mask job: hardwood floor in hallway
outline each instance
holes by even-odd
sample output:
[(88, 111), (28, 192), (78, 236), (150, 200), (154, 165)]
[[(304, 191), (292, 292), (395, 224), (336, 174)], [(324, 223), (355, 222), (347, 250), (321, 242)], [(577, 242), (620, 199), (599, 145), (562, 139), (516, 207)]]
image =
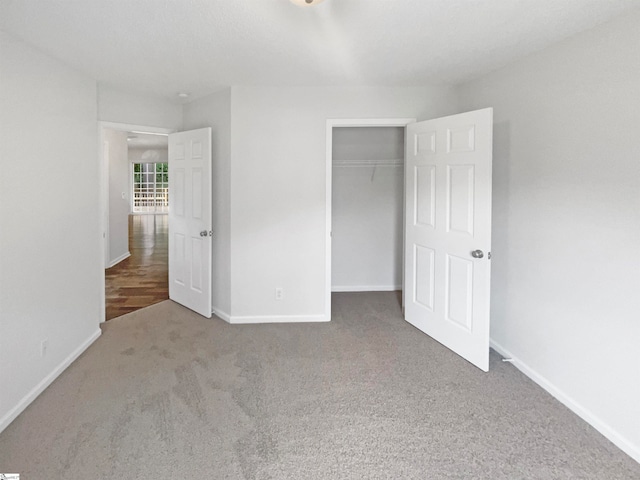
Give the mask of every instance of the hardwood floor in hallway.
[(129, 249), (131, 256), (113, 267), (105, 270), (106, 296), (106, 321), (139, 309), (159, 302), (168, 299), (168, 215), (129, 215)]

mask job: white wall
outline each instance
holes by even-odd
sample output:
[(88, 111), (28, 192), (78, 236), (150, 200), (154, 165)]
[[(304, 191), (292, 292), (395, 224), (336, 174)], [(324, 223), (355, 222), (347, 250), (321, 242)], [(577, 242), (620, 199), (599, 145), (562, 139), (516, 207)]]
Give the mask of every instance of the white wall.
[(143, 163), (151, 161), (155, 162), (166, 163), (168, 162), (168, 148), (134, 148), (128, 147), (128, 159), (130, 163)]
[(128, 238), (128, 217), (130, 210), (130, 166), (128, 158), (127, 133), (105, 128), (103, 132), (103, 140), (108, 144), (107, 149), (109, 156), (108, 161), (109, 183), (109, 224), (108, 228), (109, 248), (108, 268), (130, 256)]
[(332, 140), (332, 291), (364, 291), (397, 290), (401, 288), (402, 282), (404, 164), (404, 127), (338, 127), (333, 129)]
[[(78, 355), (100, 334), (101, 294), (104, 284), (102, 268), (103, 252), (100, 236), (98, 139), (96, 124), (96, 85), (94, 81), (4, 33), (0, 33), (0, 263), (0, 431), (5, 427)], [(41, 357), (41, 342), (46, 339), (48, 343), (45, 355)]]
[(230, 226), (230, 209), (231, 203), (230, 186), (231, 91), (227, 89), (184, 105), (184, 129), (188, 130), (208, 127), (212, 127), (212, 196), (213, 200), (212, 213), (212, 229), (214, 233), (212, 241), (212, 273), (213, 277), (212, 288), (212, 306), (216, 314), (228, 320), (230, 315), (231, 283), (230, 243), (231, 239)]
[[(279, 320), (313, 320), (323, 316), (325, 308), (325, 192), (326, 172), (325, 157), (326, 119), (331, 118), (373, 118), (414, 117), (425, 119), (452, 113), (458, 109), (452, 90), (444, 87), (402, 88), (318, 88), (232, 87), (231, 134), (231, 309), (235, 321)], [(275, 300), (275, 287), (282, 287), (284, 294), (283, 300)]]
[(182, 104), (171, 102), (162, 98), (142, 95), (122, 91), (100, 84), (98, 88), (98, 119), (101, 121), (153, 127), (158, 127), (179, 130), (182, 125)]
[(565, 41), (542, 52), (459, 88), (463, 109), (493, 106), (495, 115), (492, 313), (492, 338), (499, 349), (516, 359), (515, 363), (640, 462), (640, 144), (638, 134), (640, 122), (640, 12), (636, 12)]

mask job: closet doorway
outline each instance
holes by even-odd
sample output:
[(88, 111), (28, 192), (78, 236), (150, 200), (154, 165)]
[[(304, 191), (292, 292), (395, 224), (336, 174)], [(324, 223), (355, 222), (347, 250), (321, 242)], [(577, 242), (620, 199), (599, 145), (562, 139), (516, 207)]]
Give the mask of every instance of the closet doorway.
[(331, 313), (331, 292), (401, 291), (403, 282), (404, 208), (404, 166), (405, 126), (416, 119), (403, 119), (327, 120), (327, 224), (328, 228), (327, 277), (327, 315)]

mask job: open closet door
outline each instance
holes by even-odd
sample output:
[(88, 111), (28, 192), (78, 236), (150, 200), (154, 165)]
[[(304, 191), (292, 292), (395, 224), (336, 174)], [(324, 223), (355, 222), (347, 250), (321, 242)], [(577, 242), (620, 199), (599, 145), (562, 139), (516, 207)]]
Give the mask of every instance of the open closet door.
[(405, 167), (406, 202), (405, 249), (405, 319), (430, 336), (484, 371), (488, 371), (489, 349), (490, 264), (492, 171), (492, 140), (493, 110), (490, 108), (408, 125), (406, 130)]
[(212, 267), (211, 262), (212, 240), (211, 221), (211, 204), (212, 200), (211, 185), (211, 128), (169, 134), (169, 298), (208, 318), (212, 316), (211, 297)]

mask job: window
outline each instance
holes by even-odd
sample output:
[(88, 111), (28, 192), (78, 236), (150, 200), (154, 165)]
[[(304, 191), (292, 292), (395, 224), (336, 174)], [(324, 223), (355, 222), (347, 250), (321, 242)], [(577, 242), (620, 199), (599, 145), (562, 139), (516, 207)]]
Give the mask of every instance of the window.
[(168, 213), (168, 163), (133, 163), (133, 213)]

